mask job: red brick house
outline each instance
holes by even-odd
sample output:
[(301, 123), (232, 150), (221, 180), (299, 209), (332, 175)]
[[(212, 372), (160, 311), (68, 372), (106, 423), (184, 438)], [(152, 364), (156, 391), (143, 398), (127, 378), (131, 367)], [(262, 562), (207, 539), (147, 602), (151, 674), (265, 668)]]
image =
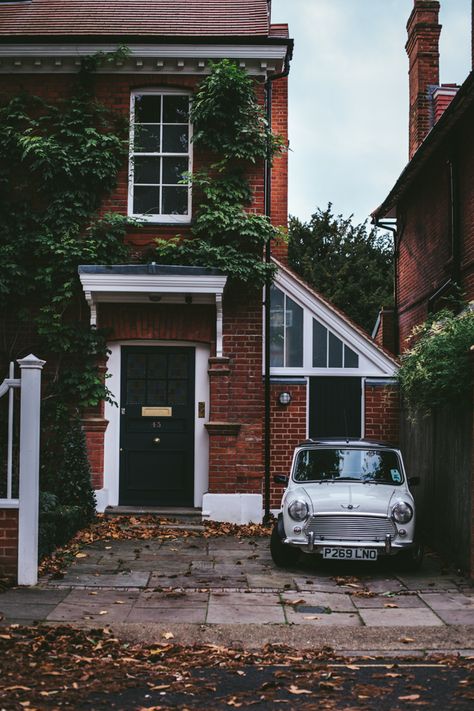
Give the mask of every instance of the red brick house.
[[(241, 522), (261, 519), (263, 507), (278, 507), (280, 490), (262, 498), (271, 473), (286, 473), (294, 446), (308, 436), (363, 436), (395, 441), (398, 436), (397, 396), (392, 383), (397, 367), (395, 359), (288, 269), (284, 241), (271, 247), (278, 267), (270, 304), (270, 370), (264, 370), (264, 306), (261, 294), (226, 291), (226, 275), (208, 268), (138, 264), (110, 267), (83, 265), (79, 274), (93, 325), (109, 329), (108, 383), (120, 407), (107, 404), (83, 417), (99, 511), (114, 505), (191, 507), (202, 508), (204, 517)], [(207, 70), (209, 59), (233, 59), (254, 78), (257, 94), (270, 115), (273, 131), (287, 139), (287, 76), (293, 46), (286, 25), (272, 25), (268, 0), (112, 0), (103, 3), (92, 0), (33, 0), (0, 5), (0, 92), (9, 94), (22, 89), (47, 96), (60, 95), (77, 71), (82, 57), (128, 45), (129, 57), (98, 69), (95, 83), (98, 100), (131, 118), (132, 139), (136, 125), (146, 125), (146, 146), (132, 150), (134, 171), (124, 164), (117, 189), (103, 208), (139, 219), (142, 229), (130, 228), (127, 239), (138, 253), (158, 238), (189, 232), (195, 208), (190, 191), (173, 177), (177, 170), (198, 169), (203, 156), (192, 144), (188, 112), (190, 97)], [(287, 225), (287, 156), (277, 157), (270, 174), (261, 163), (251, 176), (254, 195), (252, 210), (269, 215), (273, 225)], [(162, 172), (146, 180), (140, 162), (143, 155), (162, 162)], [(265, 423), (270, 423), (270, 457), (265, 452)], [(265, 377), (270, 391), (270, 411), (266, 417)]]
[[(474, 71), (470, 73), (461, 86), (439, 83), (439, 40), (441, 29), (439, 22), (440, 3), (433, 0), (416, 0), (407, 24), (408, 40), (406, 46), (409, 62), (409, 162), (386, 198), (373, 214), (376, 223), (394, 230), (396, 267), (395, 300), (394, 318), (395, 328), (391, 328), (386, 313), (381, 312), (376, 339), (383, 343), (395, 342), (394, 352), (401, 353), (407, 349), (413, 328), (447, 305), (449, 297), (459, 297), (470, 303), (474, 298)], [(459, 405), (434, 408), (429, 417), (421, 418), (414, 422), (403, 417), (401, 440), (409, 470), (421, 474), (422, 484), (417, 492), (426, 532), (433, 543), (462, 568), (474, 570), (474, 517), (473, 424), (471, 408)]]

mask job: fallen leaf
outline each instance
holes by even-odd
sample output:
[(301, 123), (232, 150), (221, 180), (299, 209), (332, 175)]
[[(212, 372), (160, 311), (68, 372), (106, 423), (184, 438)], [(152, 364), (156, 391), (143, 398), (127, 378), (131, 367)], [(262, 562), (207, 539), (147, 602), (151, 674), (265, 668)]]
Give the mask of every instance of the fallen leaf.
[(108, 611), (106, 610), (101, 610), (99, 613), (99, 615), (104, 615), (108, 614)]
[(415, 701), (419, 699), (421, 695), (417, 694), (413, 694), (411, 695), (403, 696), (399, 696), (398, 699), (404, 701)]
[(79, 552), (80, 553), (76, 553), (75, 556), (77, 558), (84, 558), (89, 556), (85, 553)]
[(303, 604), (306, 602), (304, 599), (300, 598), (301, 599), (291, 600), (283, 600), (283, 603), (286, 605), (295, 606)]
[(119, 600), (117, 600), (113, 603), (116, 604), (120, 604), (118, 605), (125, 604), (125, 601)]
[(386, 603), (385, 605), (384, 603), (384, 608), (398, 608), (398, 605), (396, 604), (390, 603)]
[(299, 688), (294, 685), (291, 685), (288, 689), (289, 693), (296, 695), (305, 694), (312, 694), (312, 692), (308, 690)]
[(400, 638), (399, 641), (405, 644), (410, 643), (416, 642), (415, 641), (415, 639), (408, 637), (402, 637), (404, 638)]
[(174, 638), (174, 634), (171, 632), (165, 632), (161, 635), (166, 639), (169, 640)]
[(307, 615), (306, 617), (305, 615), (303, 619), (310, 620), (314, 620), (321, 619), (316, 615)]

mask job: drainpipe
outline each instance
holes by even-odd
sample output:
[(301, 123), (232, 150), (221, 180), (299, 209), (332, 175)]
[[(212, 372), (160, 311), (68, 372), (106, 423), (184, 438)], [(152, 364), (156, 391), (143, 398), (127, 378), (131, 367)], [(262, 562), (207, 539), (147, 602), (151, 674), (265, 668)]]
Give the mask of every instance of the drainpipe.
[(394, 331), (393, 335), (394, 339), (394, 344), (396, 351), (396, 355), (398, 355), (400, 351), (399, 336), (398, 311), (398, 292), (397, 269), (397, 262), (399, 254), (399, 237), (395, 218), (395, 224), (388, 223), (378, 219), (374, 218), (373, 222), (376, 227), (392, 232), (394, 241), (394, 280), (393, 287), (394, 309), (394, 322), (393, 327)]
[[(265, 474), (264, 483), (264, 522), (268, 522), (270, 518), (270, 480), (271, 458), (271, 402), (270, 379), (270, 298), (271, 280), (267, 278), (264, 291), (264, 405), (265, 412), (264, 425), (264, 470)], [(271, 130), (272, 122), (272, 81), (286, 77), (289, 73), (289, 66), (291, 55), (289, 47), (288, 49), (283, 72), (272, 76), (268, 77), (265, 83), (265, 92), (266, 114), (269, 129)], [(265, 215), (270, 219), (271, 215), (271, 159), (270, 150), (265, 161), (264, 176)], [(268, 241), (265, 247), (265, 263), (271, 263), (271, 245)]]

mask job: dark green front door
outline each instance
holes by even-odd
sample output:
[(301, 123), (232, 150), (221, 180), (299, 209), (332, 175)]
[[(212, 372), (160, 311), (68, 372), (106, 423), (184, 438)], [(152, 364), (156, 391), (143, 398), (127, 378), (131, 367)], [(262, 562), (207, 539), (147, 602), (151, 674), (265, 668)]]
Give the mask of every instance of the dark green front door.
[(195, 352), (193, 348), (155, 347), (122, 347), (120, 454), (120, 504), (142, 506), (192, 506), (194, 490), (194, 386)]

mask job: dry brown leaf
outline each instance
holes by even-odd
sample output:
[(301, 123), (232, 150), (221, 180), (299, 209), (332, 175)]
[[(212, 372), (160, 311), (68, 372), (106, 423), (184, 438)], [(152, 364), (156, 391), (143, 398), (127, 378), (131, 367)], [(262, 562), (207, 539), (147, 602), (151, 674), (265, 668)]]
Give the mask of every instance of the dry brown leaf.
[(397, 608), (400, 607), (396, 604), (390, 603), (386, 603), (385, 605), (384, 603), (384, 608)]
[(403, 637), (399, 639), (399, 641), (405, 644), (412, 643), (416, 641), (414, 638), (407, 637)]
[(398, 699), (404, 701), (415, 701), (419, 699), (421, 695), (417, 694), (410, 694), (412, 695), (403, 696), (399, 696)]
[(312, 692), (306, 689), (301, 689), (295, 686), (296, 685), (291, 685), (288, 689), (289, 693), (296, 695), (307, 694), (312, 694)]
[(304, 599), (300, 598), (301, 599), (291, 600), (283, 600), (283, 602), (285, 605), (294, 606), (300, 605), (305, 603), (306, 602)]
[(77, 553), (75, 555), (76, 558), (85, 558), (89, 556), (85, 553), (81, 552)]
[(161, 635), (166, 639), (169, 640), (174, 638), (174, 634), (173, 633), (168, 631), (169, 632), (165, 632)]
[(104, 615), (108, 614), (108, 611), (106, 610), (101, 610), (99, 613), (99, 615)]
[(307, 615), (306, 617), (305, 615), (303, 619), (310, 620), (315, 620), (320, 619), (320, 617), (316, 615)]

